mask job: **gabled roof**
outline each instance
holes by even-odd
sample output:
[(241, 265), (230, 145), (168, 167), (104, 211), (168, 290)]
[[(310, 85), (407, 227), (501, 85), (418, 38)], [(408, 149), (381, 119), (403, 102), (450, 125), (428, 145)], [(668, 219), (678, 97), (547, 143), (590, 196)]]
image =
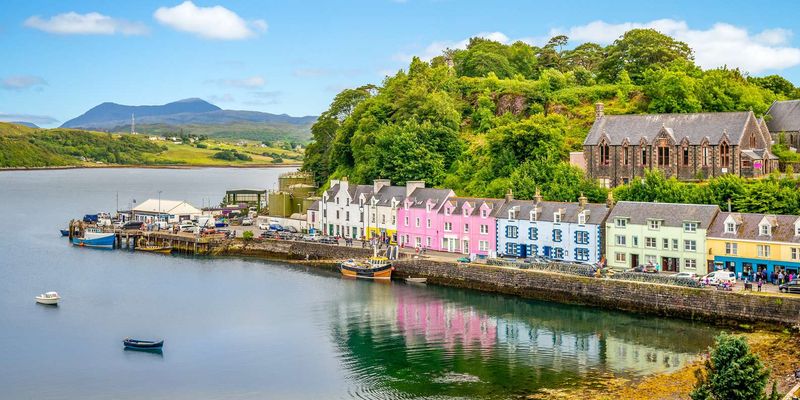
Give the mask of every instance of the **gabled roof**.
[(132, 209), (136, 212), (158, 213), (178, 215), (187, 215), (202, 214), (201, 210), (184, 201), (167, 200), (163, 199), (160, 200), (156, 199), (148, 199)]
[(380, 206), (391, 207), (391, 200), (395, 199), (400, 205), (405, 197), (406, 187), (402, 186), (387, 186), (389, 185), (381, 187), (378, 192), (373, 194), (369, 200), (376, 199), (376, 205)]
[(434, 205), (433, 209), (438, 211), (439, 209), (447, 198), (453, 196), (453, 191), (449, 189), (421, 188), (416, 188), (408, 197), (406, 200), (411, 202), (410, 208), (426, 208), (426, 204), (428, 200), (433, 201)]
[(354, 202), (358, 200), (363, 193), (366, 202), (372, 194), (374, 189), (372, 185), (357, 185), (355, 186), (349, 186), (348, 189), (351, 198)]
[[(454, 215), (463, 215), (465, 206), (468, 205), (471, 210), (469, 216), (480, 216), (480, 208), (485, 202), (490, 208), (489, 217), (494, 217), (501, 208), (505, 201), (504, 199), (473, 198), (461, 197), (452, 197), (447, 199), (446, 203), (452, 203), (455, 207), (452, 213)], [(438, 213), (444, 213), (444, 207), (442, 207)]]
[(770, 117), (767, 123), (770, 132), (774, 133), (785, 132), (795, 132), (800, 131), (800, 100), (789, 100), (787, 101), (775, 101), (767, 112)]
[(665, 203), (635, 202), (622, 201), (616, 204), (608, 217), (610, 221), (616, 218), (628, 218), (628, 224), (642, 225), (646, 225), (648, 220), (654, 219), (662, 221), (662, 226), (675, 227), (682, 227), (684, 222), (698, 222), (701, 229), (708, 229), (719, 211), (718, 205), (708, 205)]
[(321, 200), (317, 200), (312, 203), (312, 205), (306, 210), (315, 211), (319, 211), (320, 209), (320, 204)]
[[(800, 236), (795, 235), (795, 225), (800, 217), (795, 215), (773, 215), (746, 213), (737, 213), (721, 212), (707, 232), (708, 237), (724, 239), (739, 239), (759, 241), (771, 241), (795, 243), (800, 243)], [(772, 234), (768, 236), (760, 235), (759, 229), (759, 225), (766, 216), (772, 225)], [(736, 233), (725, 233), (725, 220), (731, 215), (737, 222)]]
[[(564, 211), (560, 221), (567, 223), (578, 223), (578, 217), (580, 212), (585, 211), (590, 211), (586, 223), (589, 224), (601, 224), (605, 219), (609, 212), (609, 210), (605, 204), (591, 203), (587, 203), (582, 209), (579, 203), (575, 202), (564, 202), (542, 201), (538, 203), (539, 211), (537, 217), (537, 221), (546, 221), (553, 222), (555, 213), (560, 210)], [(508, 212), (511, 208), (515, 208), (516, 212), (516, 219), (530, 219), (530, 214), (536, 204), (534, 200), (513, 200), (504, 204), (498, 211), (497, 219), (508, 219)]]
[(684, 137), (688, 139), (690, 144), (700, 145), (705, 137), (711, 145), (717, 145), (726, 133), (730, 143), (739, 143), (746, 126), (751, 117), (756, 120), (752, 112), (731, 112), (676, 114), (605, 115), (596, 119), (585, 140), (583, 145), (597, 145), (603, 137), (607, 138), (609, 145), (622, 145), (623, 141), (627, 138), (630, 143), (638, 145), (640, 139), (644, 137), (650, 144), (658, 134), (665, 130), (678, 144)]

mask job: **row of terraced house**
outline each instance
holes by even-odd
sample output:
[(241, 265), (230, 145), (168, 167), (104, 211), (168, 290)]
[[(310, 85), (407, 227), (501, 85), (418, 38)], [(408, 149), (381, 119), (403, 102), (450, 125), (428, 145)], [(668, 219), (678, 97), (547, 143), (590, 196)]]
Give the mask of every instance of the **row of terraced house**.
[(611, 198), (604, 204), (589, 203), (583, 195), (575, 202), (544, 201), (537, 191), (533, 200), (516, 200), (510, 191), (503, 199), (459, 197), (450, 189), (425, 188), (424, 182), (409, 182), (404, 186), (392, 186), (387, 180), (377, 180), (371, 185), (350, 185), (346, 179), (333, 180), (321, 200), (312, 205), (307, 216), (309, 226), (321, 234), (356, 239), (373, 239), (396, 243), (404, 247), (463, 254), (472, 258), (513, 257), (517, 258), (538, 257), (562, 261), (594, 264), (603, 260), (611, 267), (620, 270), (651, 263), (666, 272), (694, 272), (699, 274), (723, 268), (746, 274), (762, 270), (800, 272), (800, 216), (722, 212), (717, 205), (654, 203), (621, 201), (615, 204)]

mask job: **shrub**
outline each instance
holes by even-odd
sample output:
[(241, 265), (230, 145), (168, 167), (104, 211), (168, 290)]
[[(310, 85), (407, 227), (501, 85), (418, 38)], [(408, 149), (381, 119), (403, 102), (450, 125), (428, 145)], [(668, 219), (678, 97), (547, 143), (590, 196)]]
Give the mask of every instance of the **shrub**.
[(248, 241), (253, 239), (254, 237), (254, 233), (251, 231), (244, 231), (242, 236), (244, 240)]

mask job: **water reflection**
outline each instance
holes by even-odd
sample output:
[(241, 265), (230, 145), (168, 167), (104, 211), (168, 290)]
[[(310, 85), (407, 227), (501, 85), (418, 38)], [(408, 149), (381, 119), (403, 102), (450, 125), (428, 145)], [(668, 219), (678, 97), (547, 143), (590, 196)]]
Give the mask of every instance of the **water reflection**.
[[(365, 393), (380, 391), (387, 397), (403, 394), (414, 396), (483, 396), (487, 397), (530, 394), (540, 389), (569, 386), (596, 379), (611, 373), (628, 377), (676, 370), (711, 343), (715, 330), (707, 326), (688, 322), (642, 317), (584, 307), (560, 305), (433, 286), (424, 288), (402, 285), (363, 287), (363, 282), (354, 282), (351, 301), (333, 308), (332, 338), (355, 386)], [(358, 298), (368, 292), (368, 299)]]

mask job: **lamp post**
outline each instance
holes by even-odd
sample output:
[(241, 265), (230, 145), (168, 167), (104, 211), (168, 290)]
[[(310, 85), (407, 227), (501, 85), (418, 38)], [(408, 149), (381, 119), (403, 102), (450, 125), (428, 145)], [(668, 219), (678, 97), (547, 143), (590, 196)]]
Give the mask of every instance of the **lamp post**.
[(161, 205), (160, 200), (162, 191), (160, 189), (158, 192), (158, 215), (157, 219), (159, 222), (159, 226), (160, 228), (161, 214)]

